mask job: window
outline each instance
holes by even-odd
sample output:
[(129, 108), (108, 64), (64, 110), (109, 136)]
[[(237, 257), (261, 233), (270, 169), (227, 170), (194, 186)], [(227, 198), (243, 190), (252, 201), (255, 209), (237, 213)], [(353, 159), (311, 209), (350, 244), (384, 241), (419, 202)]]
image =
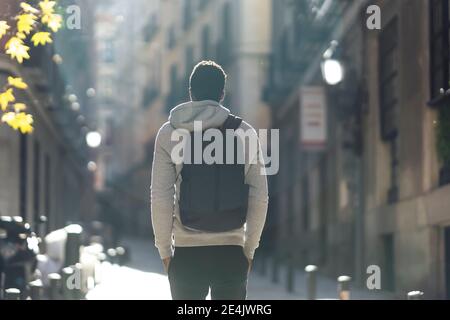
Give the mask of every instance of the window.
[(176, 88), (177, 80), (177, 67), (176, 65), (172, 65), (170, 69), (170, 89), (173, 90)]
[(189, 78), (191, 72), (194, 65), (194, 50), (192, 46), (188, 46), (186, 49), (185, 54), (185, 68), (186, 77)]
[[(439, 154), (447, 148), (447, 138), (450, 133), (445, 123), (448, 123), (449, 115), (447, 106), (448, 102), (448, 95), (441, 95), (440, 91), (443, 89), (445, 93), (450, 87), (449, 80), (450, 82), (450, 5), (448, 0), (431, 0), (430, 2), (430, 91), (431, 99), (428, 104), (433, 107), (440, 107), (438, 114), (438, 120), (439, 126), (437, 131), (438, 147)], [(443, 162), (443, 166), (440, 171), (439, 176), (439, 185), (442, 186), (450, 183), (450, 158), (448, 156), (440, 157)]]
[(309, 202), (310, 200), (309, 187), (310, 189), (308, 176), (306, 173), (302, 180), (302, 212), (303, 224), (302, 222), (303, 227), (303, 231), (309, 231), (310, 221), (309, 217), (310, 213), (310, 206)]
[(35, 141), (34, 146), (33, 172), (34, 176), (33, 177), (33, 211), (34, 219), (33, 223), (39, 221), (40, 211), (40, 155), (40, 143), (37, 141)]
[(281, 70), (285, 71), (287, 69), (293, 67), (290, 63), (289, 48), (289, 44), (288, 31), (284, 30), (280, 38), (279, 51), (280, 60), (281, 66)]
[(194, 66), (194, 49), (192, 46), (188, 46), (185, 51), (185, 72), (182, 85), (184, 87), (189, 87), (189, 82), (190, 76)]
[(210, 39), (210, 28), (207, 26), (205, 26), (202, 31), (202, 58), (204, 59), (208, 59), (213, 58), (209, 55), (211, 54), (210, 50), (211, 46)]
[(25, 220), (27, 215), (27, 197), (28, 175), (28, 136), (22, 134), (20, 135), (19, 164), (19, 171), (20, 169), (19, 178), (19, 208), (21, 217)]
[(222, 45), (220, 49), (221, 50), (220, 54), (221, 54), (225, 63), (230, 59), (231, 55), (231, 51), (233, 47), (232, 25), (232, 21), (231, 4), (227, 2), (224, 6), (223, 11), (222, 30), (223, 36)]
[(222, 29), (224, 41), (229, 45), (232, 45), (232, 18), (231, 20), (232, 14), (231, 9), (231, 5), (230, 3), (226, 3), (223, 8), (223, 12)]
[[(288, 225), (288, 232), (290, 236), (293, 236), (295, 231), (295, 204), (294, 205), (296, 194), (295, 184), (296, 176), (291, 173), (296, 172), (296, 159), (295, 159), (297, 148), (286, 148), (286, 157), (287, 162), (285, 165), (287, 169), (286, 172), (286, 180), (288, 184), (288, 194), (287, 201), (288, 215), (287, 219)], [(292, 146), (296, 144), (295, 139), (292, 134), (294, 132), (292, 127), (288, 129), (290, 138), (288, 140), (288, 145)]]
[(396, 17), (386, 26), (380, 36), (379, 55), (379, 76), (380, 98), (381, 128), (382, 138), (385, 140), (392, 140), (397, 135), (397, 123), (398, 95), (399, 91), (398, 80), (398, 23)]
[(103, 45), (101, 53), (103, 62), (108, 63), (114, 63), (115, 61), (115, 49), (114, 40), (110, 39), (108, 40), (103, 42)]
[(212, 1), (210, 0), (199, 0), (198, 6), (199, 8), (199, 10), (201, 10), (205, 9), (208, 4), (209, 1)]
[(382, 285), (385, 290), (393, 292), (395, 291), (395, 243), (393, 234), (383, 235), (382, 241), (383, 245), (384, 261), (384, 277), (382, 277)]
[(148, 43), (151, 42), (155, 35), (156, 35), (159, 28), (158, 22), (158, 18), (156, 14), (152, 14), (150, 18), (143, 31), (143, 35), (144, 41)]
[(144, 89), (142, 104), (143, 108), (148, 108), (160, 94), (160, 83), (161, 79), (160, 75), (161, 71), (161, 64), (158, 62), (161, 60), (160, 53), (158, 53), (158, 58), (152, 63), (147, 72), (148, 76), (147, 85)]
[(386, 26), (380, 34), (379, 43), (379, 81), (380, 113), (381, 138), (390, 144), (391, 185), (387, 195), (388, 203), (395, 203), (398, 199), (398, 167), (399, 163), (398, 158), (398, 124), (399, 102), (398, 96), (399, 92), (398, 47), (398, 19), (394, 18)]
[(44, 205), (45, 209), (45, 214), (47, 217), (47, 221), (46, 226), (47, 228), (46, 233), (50, 232), (51, 207), (51, 163), (50, 156), (47, 154), (45, 158), (45, 188), (44, 192), (45, 192), (45, 201)]
[(114, 87), (114, 81), (112, 77), (110, 76), (105, 76), (107, 75), (100, 77), (98, 82), (99, 84), (100, 91), (100, 95), (105, 98), (109, 98), (113, 95), (114, 91), (113, 89)]
[(179, 95), (178, 74), (178, 69), (176, 65), (172, 65), (170, 69), (170, 92), (168, 96), (167, 95), (166, 106), (166, 113), (170, 113), (171, 109), (179, 102)]
[(446, 299), (449, 300), (450, 298), (450, 227), (446, 227), (444, 230), (445, 248), (444, 246), (445, 254), (445, 261), (444, 259), (445, 267), (445, 275), (446, 283), (445, 281), (446, 293)]
[(168, 49), (173, 49), (175, 47), (176, 41), (176, 34), (175, 27), (173, 26), (171, 26), (168, 31), (168, 36), (167, 45)]
[(187, 30), (192, 24), (193, 19), (192, 0), (185, 0), (184, 3), (184, 21), (183, 25), (185, 30)]
[(148, 86), (145, 88), (144, 89), (142, 101), (142, 108), (146, 109), (150, 107), (151, 105), (159, 95), (159, 91), (152, 86)]
[(430, 16), (430, 37), (431, 41), (430, 46), (430, 63), (431, 94), (432, 98), (436, 98), (439, 94), (440, 89), (442, 88), (446, 90), (449, 89), (450, 73), (450, 43), (450, 8), (448, 0), (432, 0), (430, 4), (431, 9)]

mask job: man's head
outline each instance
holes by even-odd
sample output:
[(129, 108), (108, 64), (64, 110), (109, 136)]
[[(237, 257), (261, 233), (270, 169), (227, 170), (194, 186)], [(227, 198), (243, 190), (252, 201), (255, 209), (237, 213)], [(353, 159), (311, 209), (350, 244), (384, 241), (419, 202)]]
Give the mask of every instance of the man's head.
[(190, 91), (191, 99), (194, 101), (213, 100), (219, 102), (224, 99), (226, 80), (227, 76), (222, 67), (213, 61), (200, 61), (194, 68), (190, 78)]

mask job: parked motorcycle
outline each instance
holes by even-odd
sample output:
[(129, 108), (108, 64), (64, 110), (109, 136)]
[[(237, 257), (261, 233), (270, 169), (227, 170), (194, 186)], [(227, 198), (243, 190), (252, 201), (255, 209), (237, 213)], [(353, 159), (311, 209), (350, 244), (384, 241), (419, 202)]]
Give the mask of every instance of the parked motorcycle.
[(36, 279), (37, 257), (39, 253), (39, 241), (36, 235), (32, 230), (29, 224), (23, 221), (22, 217), (14, 217), (0, 216), (0, 299), (3, 299), (4, 290), (10, 288), (15, 288), (20, 290), (22, 294), (22, 298), (26, 297), (28, 289), (28, 283)]

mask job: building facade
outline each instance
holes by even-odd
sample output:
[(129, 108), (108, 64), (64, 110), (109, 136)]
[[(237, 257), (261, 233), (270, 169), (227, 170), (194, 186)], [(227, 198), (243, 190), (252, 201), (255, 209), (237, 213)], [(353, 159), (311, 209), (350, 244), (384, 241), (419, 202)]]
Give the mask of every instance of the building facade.
[[(151, 115), (145, 119), (154, 118), (158, 125), (167, 120), (168, 111), (178, 103), (188, 100), (189, 77), (193, 67), (197, 62), (208, 59), (215, 60), (224, 66), (229, 76), (225, 105), (229, 106), (236, 113), (241, 115), (257, 128), (267, 128), (270, 124), (270, 116), (268, 107), (262, 99), (261, 93), (266, 81), (271, 39), (271, 1), (230, 1), (220, 0), (216, 1), (186, 0), (184, 1), (161, 1), (159, 7), (159, 17), (165, 17), (158, 21), (158, 15), (152, 15), (149, 29), (152, 36), (147, 39), (148, 44), (144, 59), (147, 63), (148, 84), (153, 87), (146, 92), (155, 92), (146, 105)], [(155, 125), (148, 131), (150, 140), (159, 126)]]
[[(0, 214), (8, 216), (20, 216), (35, 227), (41, 215), (47, 216), (47, 232), (63, 226), (68, 222), (90, 219), (94, 199), (92, 195), (92, 175), (87, 169), (89, 154), (83, 134), (83, 124), (89, 117), (88, 98), (80, 96), (77, 110), (72, 108), (68, 97), (76, 92), (84, 93), (96, 81), (88, 72), (75, 68), (78, 72), (69, 72), (70, 65), (64, 61), (71, 61), (75, 59), (74, 55), (83, 60), (89, 71), (89, 34), (92, 30), (86, 30), (85, 37), (80, 36), (81, 30), (63, 30), (56, 38), (53, 45), (31, 49), (31, 59), (19, 65), (1, 52), (0, 57), (0, 81), (4, 84), (9, 76), (22, 77), (29, 87), (20, 98), (27, 104), (28, 110), (34, 117), (34, 133), (25, 136), (4, 125), (0, 125), (0, 176), (2, 180), (0, 188)], [(11, 20), (19, 8), (19, 2), (9, 0), (7, 18)], [(88, 29), (89, 5), (80, 4), (86, 22), (84, 26)], [(73, 45), (71, 39), (81, 39), (77, 52), (66, 50)]]
[[(381, 267), (382, 289), (394, 292), (400, 297), (413, 290), (423, 290), (429, 298), (449, 298), (449, 231), (450, 213), (447, 162), (442, 156), (449, 141), (444, 109), (449, 105), (445, 93), (449, 86), (448, 1), (415, 1), (354, 1), (345, 3), (336, 1), (300, 1), (294, 5), (281, 1), (274, 5), (274, 54), (272, 58), (269, 87), (264, 96), (272, 104), (274, 128), (281, 128), (281, 173), (275, 178), (271, 198), (274, 208), (269, 230), (273, 230), (274, 258), (273, 278), (280, 281), (276, 266), (281, 261), (296, 269), (311, 263), (319, 265), (324, 272), (332, 276), (348, 274), (361, 284), (365, 284), (367, 267), (373, 265)], [(325, 148), (312, 151), (302, 143), (302, 112), (301, 87), (321, 87), (325, 93), (327, 116), (327, 138)], [(321, 73), (321, 59), (333, 39), (339, 42), (336, 56), (346, 67), (344, 79), (338, 86), (326, 86)], [(375, 4), (381, 8), (381, 30), (370, 30), (367, 25), (367, 7)]]

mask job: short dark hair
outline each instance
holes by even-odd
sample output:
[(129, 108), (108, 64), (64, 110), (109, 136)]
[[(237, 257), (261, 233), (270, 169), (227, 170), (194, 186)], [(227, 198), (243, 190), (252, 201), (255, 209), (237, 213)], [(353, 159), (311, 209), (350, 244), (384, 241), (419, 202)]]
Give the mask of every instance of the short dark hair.
[(225, 72), (221, 66), (215, 62), (210, 60), (208, 61), (201, 61), (195, 66), (190, 77), (190, 88), (191, 98), (199, 101), (206, 100), (213, 100), (219, 102), (223, 97), (227, 76)]

